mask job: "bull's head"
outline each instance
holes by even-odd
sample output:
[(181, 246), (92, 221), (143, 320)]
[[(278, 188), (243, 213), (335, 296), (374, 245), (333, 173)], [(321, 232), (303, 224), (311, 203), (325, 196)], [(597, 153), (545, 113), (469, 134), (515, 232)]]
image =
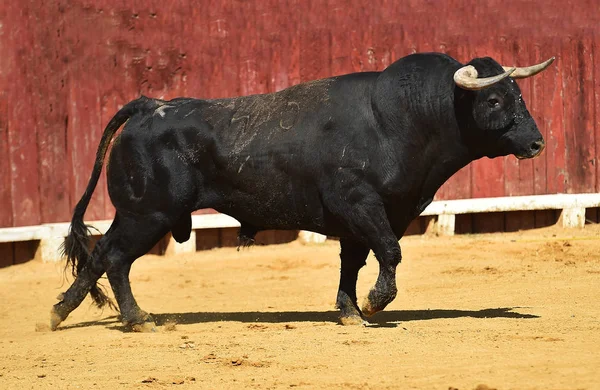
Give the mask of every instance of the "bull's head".
[(478, 58), (473, 60), (467, 65), (457, 70), (454, 75), (454, 81), (461, 88), (456, 90), (457, 118), (461, 126), (465, 131), (466, 140), (474, 153), (479, 157), (485, 156), (492, 157), (512, 154), (519, 158), (532, 158), (538, 156), (544, 148), (544, 140), (533, 119), (528, 111), (522, 98), (520, 89), (513, 79), (530, 77), (544, 70), (554, 61), (554, 57), (544, 62), (527, 68), (503, 67), (491, 58)]

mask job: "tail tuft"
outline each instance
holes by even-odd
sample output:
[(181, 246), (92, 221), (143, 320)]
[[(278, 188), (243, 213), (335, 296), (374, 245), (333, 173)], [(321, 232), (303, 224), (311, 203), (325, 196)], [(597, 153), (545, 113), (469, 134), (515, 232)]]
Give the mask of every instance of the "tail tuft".
[[(91, 256), (90, 247), (90, 231), (89, 226), (85, 225), (82, 218), (73, 218), (69, 233), (61, 246), (62, 257), (66, 257), (65, 271), (69, 269), (75, 278), (84, 268)], [(118, 308), (105, 292), (105, 289), (98, 283), (91, 287), (90, 293), (91, 297), (98, 308), (102, 308), (107, 305), (112, 309), (118, 312)]]

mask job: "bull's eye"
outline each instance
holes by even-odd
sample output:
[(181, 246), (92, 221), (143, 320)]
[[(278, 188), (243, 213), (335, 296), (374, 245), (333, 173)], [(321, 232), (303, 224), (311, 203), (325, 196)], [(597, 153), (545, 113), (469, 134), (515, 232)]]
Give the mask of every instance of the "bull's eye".
[(496, 95), (492, 95), (487, 99), (487, 103), (490, 108), (496, 109), (500, 107), (502, 103), (502, 101), (500, 97)]

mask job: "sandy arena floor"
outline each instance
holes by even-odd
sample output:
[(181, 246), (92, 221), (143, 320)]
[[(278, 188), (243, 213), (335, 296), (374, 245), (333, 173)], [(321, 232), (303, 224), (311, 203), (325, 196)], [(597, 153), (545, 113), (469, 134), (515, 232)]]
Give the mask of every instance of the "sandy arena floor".
[[(0, 389), (87, 389), (240, 388), (461, 389), (600, 389), (600, 226), (587, 225), (585, 230), (568, 231), (552, 228), (519, 233), (452, 237), (409, 237), (402, 240), (404, 260), (399, 269), (397, 298), (384, 312), (374, 316), (370, 327), (345, 327), (338, 325), (334, 304), (339, 274), (338, 243), (310, 246), (290, 244), (241, 250), (221, 249), (172, 258), (148, 256), (137, 261), (132, 270), (132, 287), (142, 308), (156, 314), (158, 333), (125, 333), (113, 312), (96, 310), (87, 299), (56, 332), (48, 331), (48, 314), (57, 294), (67, 288), (62, 284), (62, 265), (32, 262), (0, 270)], [(365, 296), (377, 273), (377, 261), (371, 256), (359, 279), (359, 297)]]

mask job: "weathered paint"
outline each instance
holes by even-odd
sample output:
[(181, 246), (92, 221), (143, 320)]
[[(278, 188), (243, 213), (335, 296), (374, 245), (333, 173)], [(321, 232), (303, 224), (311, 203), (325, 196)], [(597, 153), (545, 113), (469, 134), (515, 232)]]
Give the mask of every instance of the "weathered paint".
[[(382, 69), (399, 57), (418, 51), (443, 51), (464, 62), (475, 56), (491, 55), (507, 65), (527, 65), (556, 55), (557, 61), (546, 71), (534, 78), (520, 81), (524, 97), (548, 144), (545, 152), (534, 161), (518, 161), (513, 157), (479, 160), (460, 171), (438, 193), (437, 199), (600, 191), (599, 143), (600, 137), (600, 19), (597, 0), (577, 0), (565, 8), (562, 1), (493, 0), (486, 2), (449, 1), (443, 2), (372, 0), (249, 1), (231, 0), (122, 2), (115, 0), (47, 0), (0, 3), (0, 154), (0, 227), (66, 221), (85, 187), (93, 164), (95, 151), (104, 126), (121, 105), (141, 94), (165, 98), (180, 96), (219, 97), (276, 91), (299, 82), (344, 73)], [(532, 214), (537, 227), (555, 219), (547, 213), (536, 212), (513, 218), (461, 218), (456, 220), (458, 230), (493, 229), (501, 225), (514, 229), (531, 226)], [(111, 218), (113, 210), (102, 178), (86, 216), (92, 219)]]

